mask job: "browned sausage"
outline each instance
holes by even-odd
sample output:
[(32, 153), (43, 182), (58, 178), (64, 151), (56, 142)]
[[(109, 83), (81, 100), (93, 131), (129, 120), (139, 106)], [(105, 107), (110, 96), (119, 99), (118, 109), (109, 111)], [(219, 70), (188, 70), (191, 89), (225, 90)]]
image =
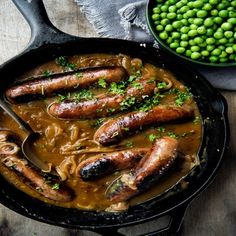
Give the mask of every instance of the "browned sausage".
[(77, 172), (83, 180), (89, 180), (97, 178), (113, 172), (119, 170), (121, 170), (133, 167), (148, 151), (150, 149), (146, 148), (137, 148), (135, 149), (131, 149), (123, 151), (115, 152), (107, 154), (101, 154), (87, 159), (83, 161), (79, 164), (77, 168)]
[(11, 141), (19, 139), (14, 134), (9, 131), (0, 131), (0, 154), (1, 162), (11, 170), (13, 171), (18, 175), (23, 177), (27, 185), (36, 190), (42, 195), (47, 198), (57, 201), (62, 202), (66, 202), (71, 201), (73, 197), (73, 193), (71, 189), (61, 183), (58, 179), (54, 179), (45, 174), (41, 174), (28, 164), (26, 160), (22, 156), (18, 144)]
[(48, 96), (52, 96), (54, 93), (63, 91), (67, 90), (68, 92), (77, 88), (84, 88), (94, 84), (96, 82), (101, 78), (102, 78), (108, 83), (121, 81), (127, 77), (127, 72), (123, 67), (119, 66), (113, 66), (111, 67), (107, 67), (83, 69), (79, 70), (80, 71), (65, 72), (61, 74), (55, 74), (45, 78), (45, 76), (29, 81), (24, 82), (21, 84), (11, 87), (6, 91), (6, 95), (7, 99), (11, 102), (19, 102), (28, 101), (36, 98)]
[(136, 111), (125, 114), (116, 118), (110, 119), (101, 126), (96, 132), (93, 139), (103, 145), (109, 145), (116, 142), (120, 141), (124, 137), (132, 134), (136, 131), (143, 127), (154, 124), (159, 124), (164, 122), (168, 122), (176, 120), (189, 118), (193, 117), (194, 113), (193, 109), (189, 106), (185, 105), (181, 107), (177, 106), (171, 106), (159, 105), (150, 110), (146, 112)]
[(140, 83), (140, 88), (128, 87), (126, 93), (122, 95), (119, 94), (114, 96), (108, 95), (103, 95), (93, 100), (84, 101), (84, 102), (67, 101), (60, 103), (53, 103), (48, 109), (49, 114), (56, 117), (66, 119), (89, 118), (105, 117), (119, 112), (122, 110), (122, 101), (131, 98), (135, 99), (135, 102), (139, 102), (143, 100), (145, 96), (149, 96), (153, 94), (156, 86), (156, 82), (154, 81), (150, 82), (146, 80), (142, 80)]
[(156, 183), (159, 178), (168, 171), (174, 162), (177, 156), (178, 142), (176, 139), (169, 137), (165, 137), (156, 140), (150, 152), (147, 153), (144, 158), (142, 158), (136, 167), (128, 174), (124, 174), (110, 186), (106, 194), (108, 198), (114, 202), (118, 202), (125, 201), (138, 194), (141, 192), (146, 190), (155, 183)]

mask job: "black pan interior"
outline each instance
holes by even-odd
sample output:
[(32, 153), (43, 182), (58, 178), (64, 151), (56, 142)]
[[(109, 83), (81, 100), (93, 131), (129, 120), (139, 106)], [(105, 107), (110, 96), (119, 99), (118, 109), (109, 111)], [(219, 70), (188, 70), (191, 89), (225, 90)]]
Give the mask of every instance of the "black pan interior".
[(128, 211), (120, 213), (115, 213), (88, 211), (73, 209), (67, 209), (50, 205), (33, 198), (18, 190), (0, 176), (0, 199), (1, 203), (19, 213), (37, 220), (66, 227), (75, 228), (82, 228), (119, 227), (149, 220), (149, 219), (163, 215), (190, 201), (206, 187), (212, 180), (222, 160), (222, 156), (224, 152), (228, 142), (227, 106), (224, 99), (200, 74), (193, 70), (189, 64), (181, 61), (174, 56), (145, 44), (141, 44), (133, 42), (120, 40), (95, 38), (87, 39), (79, 39), (75, 40), (73, 39), (62, 44), (55, 44), (45, 45), (40, 48), (29, 51), (18, 56), (7, 63), (0, 68), (0, 75), (1, 83), (0, 92), (3, 96), (4, 89), (11, 84), (17, 76), (39, 64), (50, 60), (62, 55), (69, 55), (95, 53), (112, 53), (116, 54), (121, 53), (140, 58), (147, 62), (150, 62), (158, 66), (162, 66), (167, 68), (176, 75), (176, 77), (190, 88), (199, 107), (203, 120), (203, 138), (201, 147), (199, 151), (199, 155), (202, 161), (200, 166), (193, 176), (188, 177), (189, 187), (185, 190), (179, 192), (172, 196), (161, 200), (157, 198), (135, 206), (131, 207)]

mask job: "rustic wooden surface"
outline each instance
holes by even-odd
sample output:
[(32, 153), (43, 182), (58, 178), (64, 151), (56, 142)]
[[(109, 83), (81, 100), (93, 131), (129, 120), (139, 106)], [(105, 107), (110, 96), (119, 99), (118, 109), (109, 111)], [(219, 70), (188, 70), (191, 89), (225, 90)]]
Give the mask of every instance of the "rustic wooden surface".
[[(230, 236), (236, 235), (236, 179), (235, 175), (236, 171), (236, 127), (235, 123), (236, 119), (236, 92), (221, 91), (227, 100), (229, 108), (229, 116), (231, 135), (230, 147), (229, 152), (225, 156), (225, 160), (213, 184), (196, 199), (192, 202), (187, 210), (183, 226), (179, 235), (190, 236), (217, 236), (225, 235)], [(30, 37), (30, 30), (27, 24), (24, 20), (11, 1), (7, 0), (1, 0), (0, 7), (0, 64), (22, 51), (27, 44)], [(18, 214), (1, 205), (0, 206), (0, 235), (4, 236), (47, 235), (56, 236), (73, 235), (95, 235), (87, 231), (70, 230), (52, 226), (29, 219)], [(50, 18), (54, 25), (63, 31), (75, 35), (91, 37), (96, 36), (92, 27), (80, 12), (76, 4), (71, 0), (44, 0), (44, 2)], [(134, 235), (134, 231), (130, 230), (130, 235)]]

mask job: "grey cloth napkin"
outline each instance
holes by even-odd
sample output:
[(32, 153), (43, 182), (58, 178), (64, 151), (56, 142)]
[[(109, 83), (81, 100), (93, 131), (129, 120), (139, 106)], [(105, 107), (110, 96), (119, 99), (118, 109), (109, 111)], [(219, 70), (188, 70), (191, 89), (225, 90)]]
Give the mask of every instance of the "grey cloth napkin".
[[(102, 37), (116, 38), (134, 40), (140, 42), (154, 42), (154, 38), (150, 34), (147, 26), (145, 20), (145, 12), (146, 0), (139, 1), (135, 0), (120, 0), (116, 1), (112, 0), (75, 0), (80, 7), (81, 10), (89, 21), (94, 27), (95, 31)], [(214, 86), (219, 89), (236, 90), (236, 66), (232, 67), (224, 68), (220, 68), (201, 66), (194, 64), (193, 66), (209, 80), (212, 84)]]

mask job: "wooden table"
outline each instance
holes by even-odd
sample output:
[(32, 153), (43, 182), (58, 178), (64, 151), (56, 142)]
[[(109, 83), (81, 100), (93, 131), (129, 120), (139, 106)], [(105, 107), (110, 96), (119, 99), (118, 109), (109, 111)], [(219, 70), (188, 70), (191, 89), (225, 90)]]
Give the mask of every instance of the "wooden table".
[[(236, 91), (232, 92), (228, 91), (221, 91), (227, 100), (229, 108), (229, 118), (231, 134), (230, 148), (229, 151), (225, 156), (225, 160), (213, 184), (191, 203), (187, 211), (182, 229), (180, 235), (192, 236), (199, 235), (203, 236), (224, 235), (230, 236), (236, 235), (236, 174), (236, 127), (235, 123), (236, 119)], [(26, 45), (30, 37), (30, 31), (29, 27), (11, 1), (7, 0), (1, 0), (0, 7), (0, 65), (4, 62), (20, 52)], [(95, 235), (85, 231), (70, 230), (37, 222), (22, 216), (0, 205), (0, 235), (6, 236), (11, 235), (17, 236), (34, 235), (49, 235), (53, 236), (80, 235)], [(71, 0), (44, 0), (50, 18), (54, 25), (63, 31), (75, 35), (91, 37), (97, 36), (92, 27), (80, 12), (76, 4)]]

